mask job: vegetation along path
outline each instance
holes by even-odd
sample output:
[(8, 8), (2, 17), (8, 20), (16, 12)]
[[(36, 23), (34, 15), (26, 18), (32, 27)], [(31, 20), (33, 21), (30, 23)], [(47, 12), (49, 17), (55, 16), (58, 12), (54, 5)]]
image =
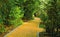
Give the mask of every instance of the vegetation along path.
[(44, 31), (44, 29), (43, 28), (39, 28), (40, 20), (39, 18), (35, 18), (35, 19), (24, 23), (12, 31), (3, 37), (38, 37), (37, 33), (40, 32)]

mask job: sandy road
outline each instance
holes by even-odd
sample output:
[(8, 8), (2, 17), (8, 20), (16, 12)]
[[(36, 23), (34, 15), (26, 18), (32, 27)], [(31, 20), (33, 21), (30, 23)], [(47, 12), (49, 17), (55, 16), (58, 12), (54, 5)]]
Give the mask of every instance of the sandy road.
[(40, 32), (44, 31), (44, 29), (43, 28), (39, 28), (40, 20), (39, 18), (34, 18), (36, 19), (26, 22), (25, 22), (20, 26), (13, 30), (9, 33), (3, 37), (37, 37), (37, 33)]

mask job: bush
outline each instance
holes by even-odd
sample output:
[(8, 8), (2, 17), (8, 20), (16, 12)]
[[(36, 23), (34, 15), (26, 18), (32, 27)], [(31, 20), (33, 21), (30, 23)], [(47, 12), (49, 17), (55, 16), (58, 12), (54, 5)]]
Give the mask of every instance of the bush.
[[(0, 12), (1, 16), (0, 14), (1, 17), (0, 18), (3, 22), (4, 25), (12, 25), (17, 24), (18, 25), (19, 23), (22, 24), (20, 23), (22, 22), (17, 22), (18, 20), (23, 21), (21, 20), (24, 14), (22, 8), (21, 10), (21, 6), (20, 8), (17, 4), (16, 6), (17, 2), (14, 0), (6, 0), (8, 1), (3, 0), (5, 1), (0, 1), (2, 5), (1, 5), (0, 9), (1, 11)], [(3, 2), (3, 3), (2, 4), (2, 2)]]
[(5, 28), (3, 24), (2, 26), (0, 23), (0, 33), (1, 33), (5, 32)]
[(22, 18), (24, 14), (23, 13), (21, 9), (19, 8), (21, 7), (16, 6), (14, 7), (12, 7), (9, 15), (9, 20), (8, 20), (10, 24), (18, 26), (17, 25), (23, 24), (22, 23)]

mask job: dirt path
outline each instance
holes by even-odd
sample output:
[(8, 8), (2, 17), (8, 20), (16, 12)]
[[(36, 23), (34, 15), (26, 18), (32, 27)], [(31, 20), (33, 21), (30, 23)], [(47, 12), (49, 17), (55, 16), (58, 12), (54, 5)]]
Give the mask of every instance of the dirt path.
[(44, 29), (42, 28), (37, 27), (39, 26), (40, 20), (39, 18), (35, 18), (35, 19), (24, 23), (24, 24), (18, 27), (3, 37), (37, 37), (37, 33), (40, 32), (44, 31)]

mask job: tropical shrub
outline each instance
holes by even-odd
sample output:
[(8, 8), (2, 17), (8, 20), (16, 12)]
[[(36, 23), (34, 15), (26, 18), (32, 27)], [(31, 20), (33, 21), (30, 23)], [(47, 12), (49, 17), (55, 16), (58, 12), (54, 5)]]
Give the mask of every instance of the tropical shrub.
[[(5, 0), (4, 1), (0, 1), (1, 2), (1, 6), (0, 9), (1, 11), (0, 12), (1, 16), (0, 14), (1, 18), (0, 18), (2, 22), (3, 20), (3, 24), (8, 25), (9, 25), (13, 24), (11, 25), (16, 24), (19, 25), (16, 23), (20, 23), (22, 22), (17, 22), (19, 19), (21, 21), (22, 18), (24, 13), (23, 14), (23, 10), (21, 10), (21, 9), (17, 4), (16, 6), (17, 2), (14, 0), (6, 0), (8, 1)], [(14, 22), (13, 23), (13, 21), (14, 21)]]

